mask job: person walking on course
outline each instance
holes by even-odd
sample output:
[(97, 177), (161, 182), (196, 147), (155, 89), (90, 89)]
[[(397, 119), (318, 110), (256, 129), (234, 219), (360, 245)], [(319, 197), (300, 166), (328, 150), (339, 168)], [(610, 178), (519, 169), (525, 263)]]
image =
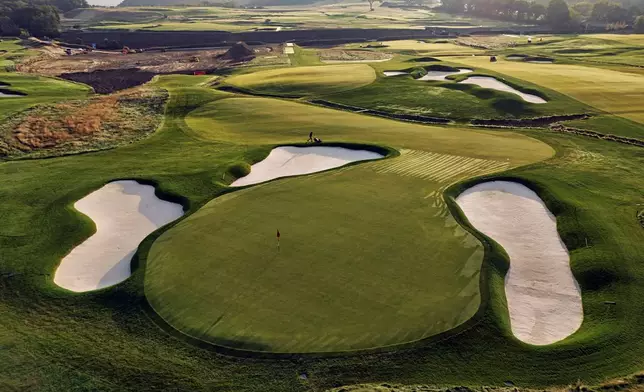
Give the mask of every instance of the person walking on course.
[(307, 143), (309, 142), (313, 142), (313, 134), (312, 130), (309, 134), (309, 139), (308, 137)]

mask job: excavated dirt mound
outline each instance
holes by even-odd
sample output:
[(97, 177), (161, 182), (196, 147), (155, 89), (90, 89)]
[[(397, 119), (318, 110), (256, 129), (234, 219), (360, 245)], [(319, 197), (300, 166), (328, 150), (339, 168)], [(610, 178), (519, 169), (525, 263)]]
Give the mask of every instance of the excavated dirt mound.
[(86, 72), (64, 73), (60, 75), (61, 78), (90, 85), (97, 93), (106, 94), (125, 89), (141, 85), (150, 81), (157, 73), (147, 71), (143, 71), (137, 68), (130, 69), (97, 70), (90, 72)]
[(247, 61), (252, 60), (255, 56), (254, 51), (245, 43), (240, 41), (235, 44), (225, 53), (221, 57), (222, 59), (229, 60), (236, 62)]

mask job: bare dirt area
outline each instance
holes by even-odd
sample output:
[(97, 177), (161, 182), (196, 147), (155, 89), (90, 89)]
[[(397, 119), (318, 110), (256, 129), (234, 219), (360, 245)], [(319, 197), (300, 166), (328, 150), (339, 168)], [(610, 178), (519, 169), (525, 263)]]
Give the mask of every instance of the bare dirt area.
[(216, 70), (246, 63), (257, 57), (268, 56), (274, 51), (271, 47), (251, 48), (240, 42), (228, 49), (178, 50), (139, 52), (110, 51), (98, 50), (87, 52), (80, 49), (73, 49), (71, 55), (65, 54), (65, 48), (55, 45), (41, 45), (37, 48), (39, 55), (24, 62), (17, 67), (20, 72), (33, 73), (49, 76), (56, 76), (90, 85), (99, 93), (109, 93), (147, 83), (154, 75), (176, 73), (191, 74), (197, 72), (211, 73)]
[(364, 50), (353, 50), (331, 49), (327, 49), (318, 51), (320, 59), (324, 62), (358, 62), (381, 61), (386, 61), (393, 57), (389, 54)]
[(70, 101), (54, 105), (42, 105), (34, 107), (0, 125), (0, 159), (54, 156), (105, 149), (134, 142), (152, 134), (160, 124), (167, 95), (164, 90), (147, 88), (137, 88), (106, 96), (96, 96), (87, 100)]

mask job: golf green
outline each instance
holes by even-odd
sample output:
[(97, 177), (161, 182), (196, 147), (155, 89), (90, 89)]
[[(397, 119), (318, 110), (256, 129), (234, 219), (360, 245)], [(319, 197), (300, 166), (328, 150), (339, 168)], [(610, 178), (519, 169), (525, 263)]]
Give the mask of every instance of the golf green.
[[(218, 345), (257, 351), (284, 352), (333, 352), (372, 348), (414, 341), (452, 329), (472, 317), (480, 305), (479, 273), (483, 256), (482, 246), (455, 222), (442, 199), (442, 190), (454, 181), (548, 158), (553, 154), (550, 146), (514, 133), (441, 128), (401, 123), (268, 98), (228, 98), (215, 101), (189, 114), (187, 121), (193, 135), (211, 141), (264, 144), (297, 141), (309, 130), (331, 141), (367, 141), (406, 147), (399, 157), (356, 165), (316, 175), (279, 180), (219, 197), (160, 237), (152, 247), (146, 264), (145, 291), (150, 304), (167, 323), (189, 335)], [(277, 248), (276, 229), (282, 233), (281, 248)]]

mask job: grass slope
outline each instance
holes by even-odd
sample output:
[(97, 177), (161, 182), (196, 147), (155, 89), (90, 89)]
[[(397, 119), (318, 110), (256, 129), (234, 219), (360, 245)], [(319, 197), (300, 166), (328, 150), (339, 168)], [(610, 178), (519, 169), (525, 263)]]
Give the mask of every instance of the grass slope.
[(640, 104), (644, 97), (644, 76), (640, 75), (598, 68), (584, 66), (563, 64), (533, 64), (500, 59), (495, 63), (490, 63), (486, 57), (458, 57), (450, 60), (469, 66), (485, 68), (539, 85), (559, 91), (593, 107), (640, 123), (644, 123), (644, 112)]
[(281, 68), (234, 76), (227, 79), (227, 83), (237, 87), (264, 94), (297, 95), (324, 94), (343, 91), (366, 85), (374, 81), (376, 77), (374, 70), (366, 64), (339, 64), (321, 67), (314, 66), (289, 68)]
[(70, 82), (58, 79), (23, 74), (11, 73), (0, 73), (0, 81), (9, 85), (2, 88), (17, 91), (27, 95), (22, 97), (0, 98), (0, 122), (18, 112), (29, 108), (39, 104), (59, 102), (68, 99), (80, 99), (84, 98), (91, 92), (91, 88), (85, 85)]
[(465, 151), (469, 157), (504, 161), (508, 159), (511, 164), (526, 164), (551, 155), (551, 148), (541, 143), (534, 143), (523, 135), (486, 130), (451, 127), (423, 126), (344, 112), (288, 101), (266, 98), (234, 98), (220, 100), (207, 104), (192, 112), (186, 118), (186, 122), (194, 136), (205, 140), (247, 144), (261, 144), (300, 143), (306, 141), (310, 131), (325, 141), (342, 141), (362, 143), (378, 143), (399, 148), (416, 149), (447, 154), (460, 155)]

